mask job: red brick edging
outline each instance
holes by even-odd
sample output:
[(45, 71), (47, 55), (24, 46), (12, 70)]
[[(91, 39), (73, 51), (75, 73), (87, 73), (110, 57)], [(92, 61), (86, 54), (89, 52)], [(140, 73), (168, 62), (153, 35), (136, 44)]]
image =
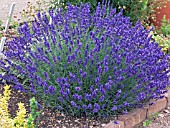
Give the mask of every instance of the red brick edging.
[(154, 102), (154, 104), (150, 106), (148, 105), (147, 107), (145, 106), (141, 108), (134, 109), (134, 110), (129, 112), (128, 114), (120, 115), (118, 117), (118, 121), (117, 119), (118, 124), (116, 124), (113, 122), (108, 123), (104, 128), (132, 128), (137, 125), (141, 123), (150, 116), (153, 114), (151, 113), (156, 113), (161, 111), (167, 107), (170, 106), (170, 89), (168, 89), (168, 92), (164, 94), (165, 97)]

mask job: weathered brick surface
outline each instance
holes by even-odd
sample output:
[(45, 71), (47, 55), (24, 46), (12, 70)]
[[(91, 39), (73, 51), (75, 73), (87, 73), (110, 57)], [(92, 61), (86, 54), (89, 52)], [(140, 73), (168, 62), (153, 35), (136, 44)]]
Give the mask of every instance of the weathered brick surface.
[(117, 124), (116, 124), (113, 122), (108, 123), (105, 127), (104, 125), (104, 128), (124, 128), (124, 122), (122, 121), (118, 121), (120, 120), (116, 121), (119, 123)]
[(147, 117), (154, 115), (152, 114), (155, 113), (159, 112), (165, 108), (166, 108), (167, 102), (166, 98), (161, 98), (163, 99), (160, 99), (156, 101), (155, 102), (153, 105), (149, 106), (147, 113)]
[(143, 108), (139, 109), (135, 109), (127, 114), (121, 115), (118, 116), (119, 124), (119, 125), (114, 124), (114, 122), (112, 122), (106, 125), (104, 128), (132, 128), (137, 125), (144, 121), (146, 118), (147, 117), (152, 116), (153, 113), (155, 113), (159, 112), (164, 109), (168, 106), (170, 106), (170, 88), (167, 93), (163, 94), (165, 95), (165, 98), (160, 99), (154, 102), (154, 104), (150, 106), (149, 105), (145, 105)]
[(147, 109), (143, 109), (145, 108), (141, 109), (135, 109), (135, 110), (130, 112), (127, 114), (118, 116), (118, 120), (123, 121), (124, 121), (125, 127), (126, 128), (131, 128), (135, 126), (145, 120), (146, 116)]

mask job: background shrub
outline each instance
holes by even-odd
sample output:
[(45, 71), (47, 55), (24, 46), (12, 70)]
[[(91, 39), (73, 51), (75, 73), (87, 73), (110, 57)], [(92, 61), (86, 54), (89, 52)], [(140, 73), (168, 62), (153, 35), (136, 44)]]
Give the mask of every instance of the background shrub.
[(104, 4), (101, 8), (100, 3), (97, 7), (95, 13), (91, 14), (89, 4), (80, 5), (80, 7), (69, 5), (67, 11), (63, 13), (62, 9), (52, 10), (48, 12), (54, 21), (50, 25), (46, 14), (37, 14), (38, 19), (34, 21), (31, 28), (29, 28), (27, 22), (19, 28), (20, 37), (16, 38), (12, 41), (7, 43), (8, 51), (4, 52), (6, 58), (4, 61), (0, 60), (0, 67), (8, 74), (1, 74), (0, 77), (6, 81), (14, 84), (14, 88), (31, 93), (42, 99), (48, 106), (69, 114), (79, 116), (98, 116), (103, 117), (125, 112), (134, 107), (140, 107), (147, 101), (153, 98), (158, 99), (163, 97), (159, 95), (164, 93), (169, 81), (168, 78), (168, 55), (164, 55), (157, 43), (154, 43), (148, 35), (151, 30), (145, 30), (143, 26), (138, 21), (133, 28), (130, 18), (122, 16), (122, 10), (116, 15), (116, 9), (108, 10)]
[(168, 20), (166, 20), (166, 15), (164, 15), (164, 17), (162, 19), (160, 31), (159, 29), (155, 30), (158, 32), (156, 33), (163, 34), (163, 36), (168, 37), (170, 37), (170, 21)]
[(100, 1), (97, 0), (53, 0), (49, 2), (49, 6), (51, 9), (55, 9), (61, 7), (65, 8), (68, 4), (76, 5), (80, 5), (82, 2), (82, 4), (89, 3), (91, 5), (91, 9), (93, 10), (96, 9), (97, 3), (98, 2)]
[[(141, 1), (137, 0), (103, 0), (102, 1), (104, 1), (105, 4), (114, 8), (117, 8), (119, 10), (123, 8), (124, 10), (123, 14), (126, 16), (130, 17), (131, 20), (134, 25), (139, 19), (142, 23), (142, 24), (146, 26), (147, 27), (150, 23), (150, 19), (155, 20), (156, 18), (155, 13), (156, 15), (155, 9), (158, 8), (162, 8), (165, 6), (162, 6), (170, 0), (139, 0)], [(102, 0), (99, 0), (100, 2)]]
[[(137, 0), (102, 0), (104, 3), (105, 4), (114, 8), (117, 8), (119, 10), (123, 8), (124, 10), (123, 14), (126, 16), (130, 17), (130, 19), (134, 24), (139, 20), (141, 20), (143, 22), (147, 22), (150, 15), (149, 12), (153, 9), (149, 8), (152, 6), (148, 6), (149, 2), (148, 0), (139, 0), (141, 1)], [(152, 1), (154, 0), (150, 0)]]
[(167, 37), (162, 36), (164, 35), (154, 35), (152, 36), (155, 41), (158, 42), (159, 46), (161, 46), (163, 51), (166, 53), (164, 54), (166, 54), (170, 53), (170, 39)]
[(155, 10), (153, 9), (157, 8), (162, 7), (162, 5), (168, 1), (170, 0), (163, 0), (165, 1), (159, 0), (123, 0), (53, 0), (49, 3), (49, 7), (55, 9), (59, 7), (61, 7), (66, 8), (68, 4), (76, 5), (80, 5), (82, 2), (83, 4), (87, 3), (91, 4), (91, 9), (92, 11), (96, 10), (96, 8), (98, 4), (98, 2), (105, 5), (110, 8), (116, 8), (118, 13), (121, 9), (124, 9), (123, 14), (124, 15), (130, 17), (131, 22), (134, 24), (139, 20), (141, 20), (142, 23), (147, 26), (149, 23), (149, 19), (155, 19)]

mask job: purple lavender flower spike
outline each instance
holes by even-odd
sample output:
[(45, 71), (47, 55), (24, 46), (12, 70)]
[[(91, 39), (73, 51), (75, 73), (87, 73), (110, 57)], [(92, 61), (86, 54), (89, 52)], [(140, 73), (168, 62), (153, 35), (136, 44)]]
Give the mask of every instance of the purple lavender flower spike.
[(52, 85), (48, 87), (48, 90), (51, 95), (54, 95), (54, 92), (57, 90), (53, 87), (55, 86), (53, 86)]

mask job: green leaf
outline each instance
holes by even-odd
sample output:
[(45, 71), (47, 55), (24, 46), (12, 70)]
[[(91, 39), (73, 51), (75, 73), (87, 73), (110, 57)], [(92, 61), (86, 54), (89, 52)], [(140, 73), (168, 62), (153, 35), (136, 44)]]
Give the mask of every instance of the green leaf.
[(145, 122), (147, 121), (143, 122), (143, 126), (147, 127), (145, 126), (147, 126), (147, 122)]
[(143, 122), (143, 126), (147, 127), (148, 126), (152, 123), (152, 120), (146, 120)]
[(96, 0), (91, 0), (90, 2), (92, 6), (96, 6), (97, 2)]
[(26, 85), (24, 84), (30, 80), (27, 78), (23, 81), (23, 85)]

